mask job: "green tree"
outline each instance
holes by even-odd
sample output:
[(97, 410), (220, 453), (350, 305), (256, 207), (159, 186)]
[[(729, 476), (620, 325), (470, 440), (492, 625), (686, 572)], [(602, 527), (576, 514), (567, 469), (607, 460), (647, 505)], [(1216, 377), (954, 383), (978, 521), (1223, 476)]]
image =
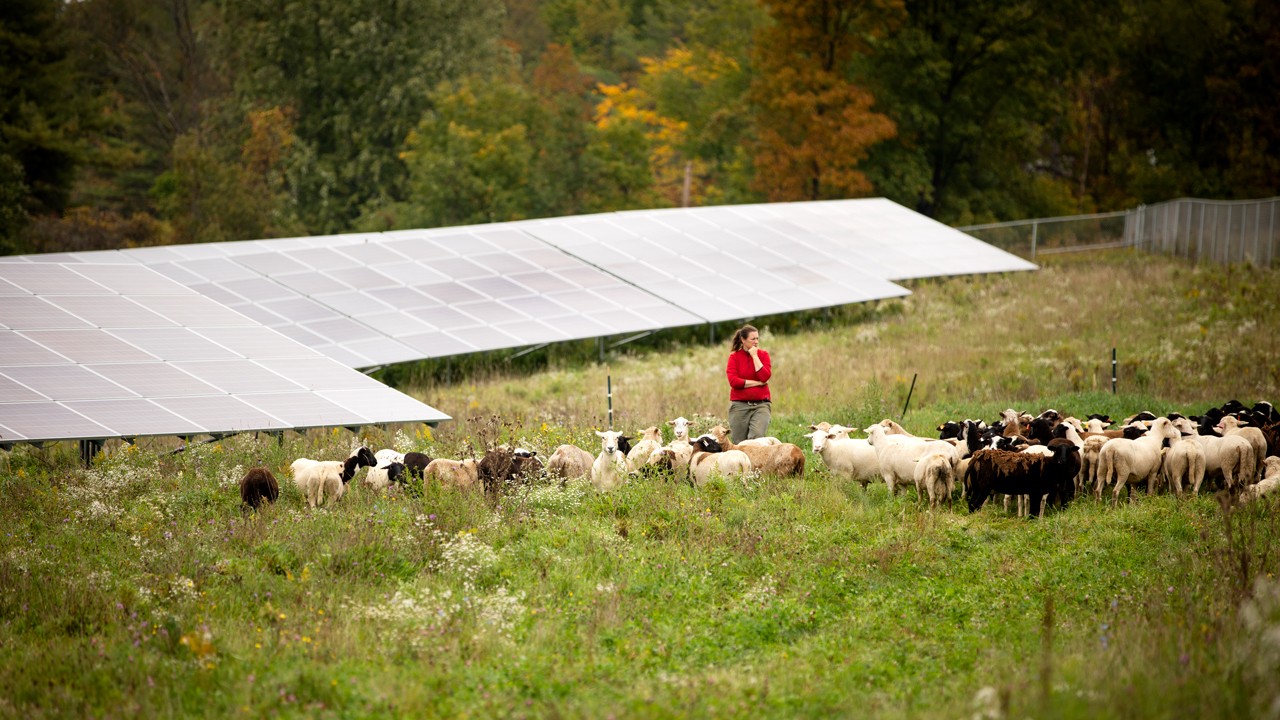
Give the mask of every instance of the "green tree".
[(289, 185), (300, 216), (310, 232), (331, 233), (349, 229), (356, 218), (380, 205), (404, 199), (406, 169), (399, 155), (402, 143), (429, 107), (431, 94), (441, 81), (459, 77), (490, 62), (501, 25), (502, 5), (496, 0), (319, 0), (307, 3), (249, 0), (226, 0), (229, 27), (233, 27), (244, 66), (240, 88), (250, 107), (284, 107), (295, 117), (296, 144), (290, 160)]
[(241, 143), (229, 152), (226, 141), (209, 139), (203, 130), (197, 129), (180, 136), (173, 145), (171, 168), (156, 181), (155, 192), (160, 210), (172, 224), (175, 239), (179, 242), (215, 242), (302, 234), (306, 231), (292, 213), (284, 177), (284, 163), (294, 141), (291, 122), (281, 109), (250, 112), (239, 132)]
[(18, 235), (31, 216), (59, 212), (67, 205), (80, 152), (76, 137), (87, 115), (85, 103), (76, 95), (77, 79), (69, 54), (70, 38), (62, 17), (66, 5), (58, 0), (9, 0), (0, 6), (0, 153), (0, 250), (13, 251), (22, 249)]
[(1087, 55), (1087, 43), (1100, 44), (1102, 23), (1090, 18), (1106, 15), (1092, 3), (1039, 0), (1013, 4), (990, 0), (970, 2), (906, 0), (907, 21), (871, 57), (867, 67), (884, 109), (898, 124), (898, 138), (873, 150), (869, 174), (889, 197), (945, 222), (963, 222), (1071, 211), (1070, 170), (1045, 164), (1053, 145), (1064, 137), (1050, 131), (1056, 119), (1068, 111), (1071, 80), (1080, 64), (1072, 59), (1073, 49)]
[(447, 85), (436, 93), (436, 105), (409, 135), (402, 155), (409, 169), (409, 198), (397, 222), (401, 226), (430, 227), (527, 219), (538, 205), (532, 185), (537, 154), (529, 128), (543, 122), (537, 102), (519, 83), (473, 78), (456, 85)]

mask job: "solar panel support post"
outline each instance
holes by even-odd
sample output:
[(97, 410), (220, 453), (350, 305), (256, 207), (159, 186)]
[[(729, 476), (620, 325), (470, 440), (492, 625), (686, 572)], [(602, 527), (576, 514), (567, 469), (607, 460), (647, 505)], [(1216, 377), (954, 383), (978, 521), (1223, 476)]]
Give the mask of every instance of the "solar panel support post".
[(103, 446), (103, 441), (92, 439), (83, 439), (79, 441), (79, 446), (81, 459), (85, 467), (91, 466), (93, 459), (97, 453), (101, 451)]
[(598, 355), (598, 364), (603, 364), (605, 359), (605, 340), (603, 336), (597, 337)]

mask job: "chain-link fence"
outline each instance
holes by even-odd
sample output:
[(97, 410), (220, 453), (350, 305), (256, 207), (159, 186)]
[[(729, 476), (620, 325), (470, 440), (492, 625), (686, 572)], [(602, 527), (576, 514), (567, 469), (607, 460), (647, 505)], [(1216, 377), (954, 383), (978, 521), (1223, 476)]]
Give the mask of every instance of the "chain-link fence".
[(1262, 200), (1224, 201), (1181, 199), (1119, 212), (1002, 222), (956, 228), (993, 245), (1033, 260), (1037, 255), (1127, 246), (1219, 263), (1247, 262), (1266, 267), (1275, 263), (1280, 253), (1280, 197)]
[(1107, 213), (1014, 221), (961, 227), (957, 228), (983, 241), (1012, 253), (1034, 260), (1036, 255), (1124, 246), (1126, 236), (1126, 219), (1131, 210)]

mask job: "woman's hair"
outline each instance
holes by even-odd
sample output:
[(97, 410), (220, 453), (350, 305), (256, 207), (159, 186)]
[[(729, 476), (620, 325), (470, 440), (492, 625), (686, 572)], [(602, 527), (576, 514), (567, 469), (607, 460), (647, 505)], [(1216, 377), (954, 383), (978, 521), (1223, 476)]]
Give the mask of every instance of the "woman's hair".
[(732, 351), (737, 351), (742, 350), (745, 338), (752, 332), (758, 332), (757, 328), (747, 323), (735, 333), (732, 340)]

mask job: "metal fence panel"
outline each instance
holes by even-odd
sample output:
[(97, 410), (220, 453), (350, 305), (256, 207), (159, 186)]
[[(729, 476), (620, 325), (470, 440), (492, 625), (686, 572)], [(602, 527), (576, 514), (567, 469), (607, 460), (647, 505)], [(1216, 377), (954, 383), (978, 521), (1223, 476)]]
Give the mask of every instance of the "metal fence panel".
[(998, 247), (1034, 260), (1037, 254), (1043, 254), (1126, 246), (1186, 257), (1194, 260), (1225, 264), (1246, 262), (1265, 267), (1273, 266), (1280, 252), (1280, 198), (1242, 201), (1219, 201), (1184, 198), (1121, 212), (1026, 220), (961, 227), (957, 228)]

